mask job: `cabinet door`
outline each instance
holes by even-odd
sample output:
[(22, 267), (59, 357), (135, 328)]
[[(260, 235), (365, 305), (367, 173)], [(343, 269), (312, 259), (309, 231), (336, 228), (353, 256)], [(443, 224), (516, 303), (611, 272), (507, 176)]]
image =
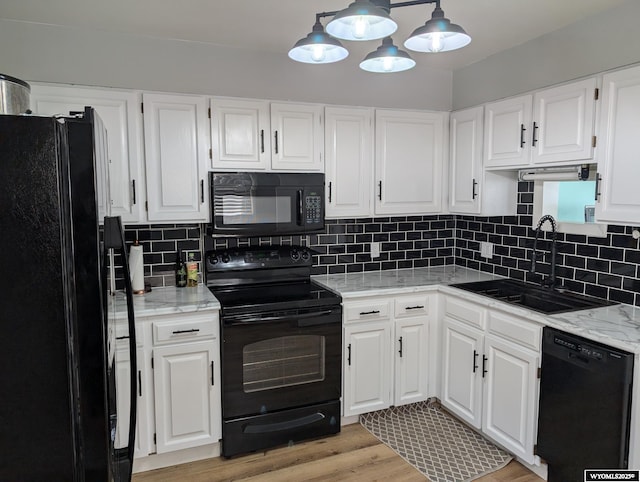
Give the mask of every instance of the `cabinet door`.
[(325, 122), (326, 186), (325, 191), (327, 196), (326, 213), (327, 217), (333, 217), (337, 218), (365, 216), (371, 216), (372, 180), (373, 165), (372, 150), (373, 145), (372, 132), (372, 111), (368, 109), (326, 107), (325, 112)]
[(599, 169), (601, 176), (598, 185), (600, 192), (596, 206), (596, 220), (601, 221), (608, 221), (626, 224), (633, 223), (640, 223), (640, 190), (637, 183), (640, 178), (640, 163), (638, 159), (640, 148), (640, 67), (635, 67), (604, 75), (602, 105), (600, 121), (600, 142), (598, 148)]
[[(70, 111), (83, 111), (85, 106), (94, 107), (107, 130), (108, 166), (98, 166), (98, 175), (108, 179), (108, 192), (98, 189), (98, 199), (101, 216), (107, 215), (106, 206), (109, 202), (111, 215), (122, 217), (123, 222), (130, 223), (144, 220), (144, 177), (142, 173), (142, 145), (139, 106), (139, 93), (114, 90), (88, 89), (79, 87), (47, 86), (32, 86), (31, 101), (32, 110), (38, 115), (68, 115)], [(104, 184), (99, 178), (98, 188)]]
[(476, 214), (480, 212), (480, 192), (484, 187), (482, 183), (482, 153), (483, 119), (483, 106), (452, 113), (450, 123), (450, 208), (451, 212)]
[(530, 135), (529, 130), (531, 125), (532, 111), (532, 95), (523, 96), (487, 104), (485, 108), (484, 137), (484, 167), (525, 167), (529, 165), (530, 159)]
[(213, 98), (211, 102), (212, 119), (211, 124), (212, 152), (212, 166), (214, 170), (221, 169), (260, 170), (269, 169), (270, 163), (269, 105), (267, 101)]
[(390, 355), (391, 347), (391, 322), (381, 322), (379, 323), (364, 323), (345, 327), (344, 380), (343, 400), (344, 416), (350, 416), (387, 408), (391, 405), (391, 374), (392, 368)]
[(481, 425), (482, 385), (482, 333), (445, 317), (443, 325), (443, 347), (442, 404), (469, 424), (479, 429)]
[[(115, 448), (126, 448), (128, 443), (129, 422), (130, 392), (130, 356), (128, 347), (116, 350), (115, 356), (116, 364), (116, 401), (118, 414), (115, 438)], [(147, 456), (150, 452), (150, 433), (148, 419), (151, 403), (150, 399), (151, 395), (145, 391), (145, 380), (148, 372), (144, 365), (144, 352), (142, 348), (137, 348), (136, 352), (138, 369), (137, 374), (138, 379), (137, 412), (134, 457), (140, 457)]]
[(427, 400), (428, 376), (428, 317), (418, 317), (395, 321), (395, 380), (394, 403), (397, 406), (420, 401)]
[(156, 417), (157, 453), (161, 453), (213, 443), (218, 441), (220, 437), (221, 412), (217, 406), (219, 402), (219, 372), (214, 361), (219, 359), (216, 340), (205, 341), (154, 348), (154, 382)]
[(204, 97), (152, 94), (143, 95), (144, 107), (144, 131), (146, 158), (148, 206), (148, 221), (186, 221), (199, 222), (208, 220), (208, 188), (206, 182), (209, 131), (207, 113), (207, 101)]
[(539, 365), (539, 358), (536, 352), (522, 348), (491, 335), (486, 335), (484, 352), (487, 359), (483, 403), (482, 431), (528, 463), (534, 463), (533, 447), (536, 436), (536, 412), (538, 393), (537, 369)]
[(375, 207), (375, 214), (398, 214), (439, 213), (442, 208), (443, 158), (443, 137), (446, 115), (441, 113), (391, 111), (378, 110), (376, 114), (375, 166), (377, 189)]
[(290, 104), (283, 104), (271, 103), (272, 156), (272, 169), (281, 170), (322, 171), (324, 166), (322, 157), (323, 151), (322, 107), (318, 105)]
[(592, 136), (594, 131), (594, 119), (596, 79), (592, 78), (581, 81), (548, 89), (538, 92), (534, 95), (533, 130), (531, 138), (533, 164), (556, 163), (562, 161), (588, 160), (593, 158)]

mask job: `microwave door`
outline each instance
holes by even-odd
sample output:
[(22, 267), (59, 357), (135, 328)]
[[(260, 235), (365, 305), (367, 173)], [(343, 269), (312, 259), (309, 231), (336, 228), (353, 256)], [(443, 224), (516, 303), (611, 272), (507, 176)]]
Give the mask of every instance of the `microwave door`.
[(233, 234), (250, 236), (255, 235), (272, 235), (303, 231), (304, 226), (300, 225), (302, 218), (300, 207), (302, 200), (302, 195), (295, 189), (287, 187), (271, 186), (252, 186), (245, 189), (217, 189), (214, 195), (214, 231), (221, 234)]

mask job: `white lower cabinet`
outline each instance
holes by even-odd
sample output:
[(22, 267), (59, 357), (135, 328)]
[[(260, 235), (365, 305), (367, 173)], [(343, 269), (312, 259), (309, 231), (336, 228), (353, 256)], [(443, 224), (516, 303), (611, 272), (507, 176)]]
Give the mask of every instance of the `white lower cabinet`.
[(389, 320), (382, 322), (368, 322), (345, 327), (345, 335), (346, 355), (344, 369), (344, 382), (343, 399), (344, 415), (348, 416), (388, 408), (390, 404), (391, 367), (390, 360), (391, 334), (391, 324)]
[(426, 400), (428, 396), (428, 339), (430, 304), (434, 300), (428, 294), (366, 299), (344, 303), (344, 317), (345, 333), (343, 407), (345, 417), (419, 401)]
[(541, 326), (497, 310), (486, 308), (448, 295), (445, 302), (445, 315), (443, 323), (442, 404), (453, 413), (528, 463), (536, 463), (533, 449), (536, 436), (537, 409), (539, 382), (537, 377), (540, 359)]
[[(127, 342), (122, 344), (118, 343), (115, 355), (116, 377), (116, 399), (118, 416), (115, 437), (115, 448), (124, 448), (128, 446), (130, 397), (131, 392), (130, 381), (130, 355)], [(137, 384), (138, 388), (136, 401), (137, 411), (135, 433), (135, 440), (134, 457), (141, 457), (150, 454), (151, 441), (148, 420), (150, 410), (149, 403), (150, 394), (146, 389), (146, 377), (149, 376), (149, 371), (145, 365), (144, 351), (140, 346), (136, 348), (137, 367)]]
[(219, 423), (220, 414), (214, 402), (216, 389), (216, 364), (214, 360), (219, 359), (214, 340), (171, 345), (154, 349), (154, 383), (156, 418), (156, 452), (161, 453), (217, 442), (220, 438)]
[[(202, 311), (189, 314), (154, 316), (141, 316), (136, 319), (138, 386), (136, 440), (134, 455), (136, 459), (159, 454), (216, 443), (221, 439), (221, 392), (219, 326), (218, 311)], [(116, 392), (119, 416), (116, 432), (116, 448), (127, 446), (130, 384), (129, 371), (129, 351), (126, 343), (118, 341), (116, 352)], [(116, 334), (125, 335), (126, 327), (117, 325)]]

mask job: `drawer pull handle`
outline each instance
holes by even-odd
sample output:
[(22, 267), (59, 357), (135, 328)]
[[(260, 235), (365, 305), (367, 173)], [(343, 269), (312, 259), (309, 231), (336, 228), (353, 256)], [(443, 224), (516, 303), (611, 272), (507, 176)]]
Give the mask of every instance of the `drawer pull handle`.
[(116, 340), (130, 339), (128, 335), (123, 335), (125, 336), (120, 336), (116, 337)]
[(418, 305), (414, 306), (406, 307), (405, 310), (423, 309), (424, 309), (424, 306), (422, 305)]
[(171, 333), (175, 334), (179, 334), (194, 333), (199, 332), (200, 330), (196, 328), (192, 328), (194, 329), (176, 330)]
[(364, 312), (360, 312), (360, 315), (378, 314), (381, 312), (378, 310), (371, 310), (373, 311)]

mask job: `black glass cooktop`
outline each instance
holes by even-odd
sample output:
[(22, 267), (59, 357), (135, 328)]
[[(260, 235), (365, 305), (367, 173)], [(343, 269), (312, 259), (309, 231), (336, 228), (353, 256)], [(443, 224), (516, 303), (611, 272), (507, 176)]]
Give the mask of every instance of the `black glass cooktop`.
[(249, 286), (209, 287), (211, 291), (221, 304), (223, 315), (227, 313), (267, 311), (313, 307), (332, 306), (341, 304), (341, 297), (311, 280), (306, 282), (257, 284)]

